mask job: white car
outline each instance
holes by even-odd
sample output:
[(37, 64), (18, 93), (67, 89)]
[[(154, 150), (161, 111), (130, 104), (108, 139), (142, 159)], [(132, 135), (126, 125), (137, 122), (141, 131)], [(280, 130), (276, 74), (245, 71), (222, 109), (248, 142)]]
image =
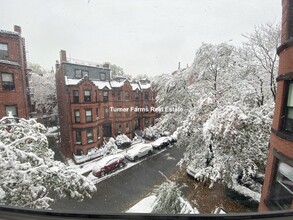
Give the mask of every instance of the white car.
[(161, 137), (156, 140), (150, 143), (153, 147), (154, 149), (158, 149), (168, 146), (170, 143), (170, 139), (167, 137)]
[(133, 145), (129, 150), (128, 149), (125, 156), (128, 160), (133, 161), (135, 161), (142, 157), (147, 155), (151, 155), (153, 152), (153, 148), (151, 144), (135, 144), (137, 145)]

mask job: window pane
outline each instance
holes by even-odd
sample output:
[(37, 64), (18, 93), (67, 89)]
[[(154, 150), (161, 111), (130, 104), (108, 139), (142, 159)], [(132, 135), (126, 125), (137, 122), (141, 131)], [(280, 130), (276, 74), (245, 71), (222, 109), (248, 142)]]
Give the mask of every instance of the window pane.
[(9, 113), (10, 111), (11, 113), (15, 118), (17, 115), (17, 107), (15, 106), (8, 106), (4, 107), (6, 108), (6, 114), (8, 117)]
[(287, 118), (292, 119), (293, 119), (293, 108), (288, 108), (288, 111)]
[(288, 95), (287, 106), (293, 107), (293, 83), (290, 83), (288, 91)]
[(0, 50), (2, 50), (7, 51), (8, 49), (8, 48), (7, 44), (0, 43)]
[[(280, 162), (279, 166), (278, 171), (279, 172), (283, 175), (287, 177), (287, 178), (293, 182), (293, 167), (292, 167), (285, 163), (281, 162)], [(293, 185), (292, 186), (293, 188)]]
[(80, 116), (80, 112), (79, 111), (75, 111), (75, 116)]
[(85, 96), (90, 96), (90, 91), (89, 90), (85, 90), (84, 92)]
[(2, 73), (2, 81), (9, 82), (13, 82), (13, 78), (12, 74), (6, 73)]

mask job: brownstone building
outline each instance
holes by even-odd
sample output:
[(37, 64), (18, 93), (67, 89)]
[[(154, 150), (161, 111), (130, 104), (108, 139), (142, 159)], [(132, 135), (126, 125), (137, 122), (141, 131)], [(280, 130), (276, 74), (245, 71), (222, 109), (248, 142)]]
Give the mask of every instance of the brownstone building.
[(279, 71), (277, 79), (277, 91), (275, 109), (273, 123), (271, 130), (271, 135), (270, 139), (269, 152), (262, 194), (259, 209), (260, 211), (279, 210), (287, 210), (293, 208), (293, 0), (283, 0), (282, 3), (283, 10), (282, 17), (282, 24), (281, 45), (277, 51), (280, 59), (279, 62)]
[(0, 118), (8, 114), (8, 112), (12, 112), (13, 115), (22, 118), (28, 118), (29, 114), (29, 101), (27, 89), (28, 87), (28, 81), (26, 71), (27, 66), (25, 46), (25, 41), (23, 37), (21, 37), (21, 27), (17, 26), (14, 26), (14, 31), (8, 31), (0, 30), (0, 84), (1, 82), (0, 91)]
[(66, 157), (70, 157), (74, 154), (78, 155), (83, 154), (87, 154), (88, 150), (95, 147), (99, 147), (110, 137), (114, 137), (120, 134), (126, 134), (129, 138), (133, 138), (135, 129), (143, 129), (155, 123), (156, 112), (150, 110), (155, 106), (155, 93), (151, 88), (149, 80), (143, 80), (133, 83), (122, 77), (114, 79), (110, 79), (110, 67), (107, 63), (101, 66), (96, 64), (71, 59), (67, 59), (65, 51), (60, 51), (60, 65), (57, 61), (56, 68), (57, 101), (59, 113), (59, 120), (61, 136), (61, 148)]

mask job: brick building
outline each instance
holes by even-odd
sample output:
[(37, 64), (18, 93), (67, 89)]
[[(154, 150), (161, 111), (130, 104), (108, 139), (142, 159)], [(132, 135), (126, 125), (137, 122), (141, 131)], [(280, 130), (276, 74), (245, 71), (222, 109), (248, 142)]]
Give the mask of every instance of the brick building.
[(279, 210), (287, 210), (293, 208), (293, 0), (283, 0), (282, 3), (283, 10), (282, 17), (282, 22), (281, 45), (278, 49), (277, 52), (279, 56), (279, 71), (277, 79), (277, 91), (274, 116), (271, 133), (268, 158), (265, 177), (259, 209), (260, 211)]
[(141, 80), (135, 83), (130, 82), (124, 78), (117, 78), (114, 80), (110, 80), (110, 66), (106, 64), (102, 66), (87, 62), (83, 62), (71, 59), (67, 59), (65, 51), (60, 51), (60, 61), (56, 65), (56, 77), (57, 99), (59, 114), (59, 120), (61, 136), (61, 148), (66, 157), (70, 157), (74, 154), (87, 154), (88, 150), (92, 148), (101, 146), (107, 138), (121, 134), (126, 134), (129, 138), (133, 138), (135, 129), (143, 129), (155, 123), (156, 112), (150, 111), (151, 107), (155, 107), (155, 93), (151, 88), (149, 80)]
[(0, 118), (4, 116), (9, 112), (12, 112), (13, 115), (22, 118), (28, 118), (29, 114), (29, 99), (27, 94), (28, 82), (26, 71), (27, 66), (25, 46), (25, 41), (23, 37), (21, 37), (21, 27), (14, 25), (14, 31), (8, 31), (0, 30), (0, 81), (1, 85), (0, 88)]

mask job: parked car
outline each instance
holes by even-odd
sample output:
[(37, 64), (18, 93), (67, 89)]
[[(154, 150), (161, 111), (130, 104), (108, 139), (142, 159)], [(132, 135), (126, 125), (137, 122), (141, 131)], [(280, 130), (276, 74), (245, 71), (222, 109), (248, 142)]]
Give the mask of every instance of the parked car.
[(117, 155), (110, 155), (103, 158), (97, 162), (92, 170), (93, 175), (97, 177), (102, 177), (110, 172), (123, 167), (126, 165), (126, 161), (124, 155), (120, 154), (115, 154)]
[(125, 149), (130, 147), (131, 146), (131, 142), (121, 142), (123, 143), (116, 141), (115, 142), (116, 146), (117, 144), (118, 149)]
[(140, 158), (144, 156), (149, 155), (153, 153), (153, 148), (151, 144), (135, 144), (137, 145), (133, 145), (129, 150), (128, 149), (125, 156), (128, 160), (132, 161), (136, 161)]
[(155, 149), (160, 149), (169, 145), (170, 143), (170, 139), (167, 137), (161, 137), (156, 140), (150, 143), (153, 147)]

